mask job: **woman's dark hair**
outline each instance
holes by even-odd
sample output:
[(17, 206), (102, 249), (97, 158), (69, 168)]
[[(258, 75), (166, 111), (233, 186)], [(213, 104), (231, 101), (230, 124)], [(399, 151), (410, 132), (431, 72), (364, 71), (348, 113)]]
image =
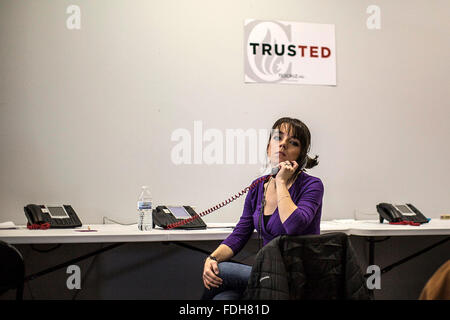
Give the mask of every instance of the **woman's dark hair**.
[(301, 121), (297, 119), (288, 117), (284, 117), (277, 120), (272, 127), (270, 134), (269, 139), (266, 150), (268, 150), (272, 135), (275, 129), (281, 130), (280, 129), (283, 124), (288, 125), (290, 130), (291, 136), (299, 140), (300, 142), (301, 151), (299, 156), (296, 161), (299, 165), (299, 166), (293, 176), (295, 176), (301, 169), (304, 164), (305, 159), (306, 163), (305, 169), (309, 169), (314, 167), (318, 165), (318, 155), (311, 159), (308, 155), (310, 149), (311, 141), (311, 135), (309, 130), (307, 126)]

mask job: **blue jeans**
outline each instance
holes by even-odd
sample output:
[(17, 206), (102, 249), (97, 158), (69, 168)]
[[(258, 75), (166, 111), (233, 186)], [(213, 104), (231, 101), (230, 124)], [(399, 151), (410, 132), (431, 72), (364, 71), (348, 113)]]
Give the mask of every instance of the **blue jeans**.
[(237, 263), (227, 262), (222, 262), (218, 264), (219, 272), (218, 276), (223, 280), (221, 285), (217, 288), (213, 287), (209, 290), (205, 287), (202, 299), (205, 300), (239, 300), (242, 296), (247, 286), (248, 281), (251, 273), (252, 267), (247, 265)]

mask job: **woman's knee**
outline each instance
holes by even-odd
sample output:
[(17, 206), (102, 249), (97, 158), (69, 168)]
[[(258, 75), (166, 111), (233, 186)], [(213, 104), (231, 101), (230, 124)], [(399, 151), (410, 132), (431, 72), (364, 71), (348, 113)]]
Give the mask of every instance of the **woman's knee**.
[(246, 283), (250, 275), (251, 267), (246, 265), (230, 262), (222, 262), (218, 264), (219, 272), (218, 276), (223, 279), (223, 283), (227, 288), (227, 286), (236, 287), (236, 286), (240, 287)]
[(241, 265), (236, 263), (230, 262), (222, 262), (218, 264), (219, 273), (218, 275), (225, 283), (230, 282), (228, 281), (234, 282), (236, 278), (239, 278), (242, 271), (241, 269)]
[(220, 262), (219, 264), (218, 262), (219, 274), (224, 273), (231, 273), (233, 271), (233, 267), (234, 263), (230, 262)]

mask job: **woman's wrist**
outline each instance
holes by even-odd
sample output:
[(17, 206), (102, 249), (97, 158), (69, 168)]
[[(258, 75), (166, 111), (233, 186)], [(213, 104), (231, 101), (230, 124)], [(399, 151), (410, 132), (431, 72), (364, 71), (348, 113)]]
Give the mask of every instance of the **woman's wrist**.
[(275, 183), (277, 190), (280, 187), (286, 187), (287, 185), (287, 181), (277, 178), (275, 178)]
[(288, 198), (290, 198), (290, 195), (286, 195), (278, 197), (277, 205), (278, 204), (279, 204), (281, 200)]
[(205, 260), (206, 263), (206, 260), (209, 260), (207, 259), (212, 260), (218, 262), (219, 262), (216, 256), (215, 256), (211, 254), (212, 255), (207, 256)]

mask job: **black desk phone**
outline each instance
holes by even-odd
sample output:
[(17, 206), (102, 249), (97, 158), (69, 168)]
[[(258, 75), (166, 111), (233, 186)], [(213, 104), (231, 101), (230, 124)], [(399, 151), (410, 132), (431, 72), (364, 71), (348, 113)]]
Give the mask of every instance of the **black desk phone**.
[(415, 207), (411, 204), (399, 204), (379, 203), (376, 207), (380, 217), (380, 224), (385, 219), (392, 224), (408, 224), (419, 225), (423, 223), (427, 223), (429, 220)]
[[(189, 206), (157, 206), (155, 210), (152, 211), (153, 221), (153, 228), (156, 225), (165, 229), (167, 229), (169, 225), (178, 224), (174, 229), (206, 229), (207, 226), (201, 218), (197, 216), (197, 214), (193, 208)], [(187, 223), (179, 223), (194, 217), (197, 217), (191, 221)]]
[(81, 222), (74, 210), (70, 205), (56, 206), (38, 205), (34, 204), (30, 204), (24, 207), (24, 211), (28, 221), (27, 227), (30, 229), (62, 228), (73, 228), (82, 226)]

